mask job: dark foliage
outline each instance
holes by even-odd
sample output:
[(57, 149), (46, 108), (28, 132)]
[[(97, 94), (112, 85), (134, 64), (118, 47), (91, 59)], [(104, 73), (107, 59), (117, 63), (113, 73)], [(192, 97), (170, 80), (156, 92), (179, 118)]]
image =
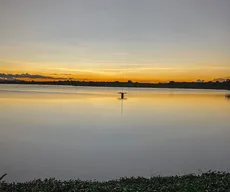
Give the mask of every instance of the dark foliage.
[(111, 82), (105, 82), (85, 81), (73, 81), (69, 80), (65, 81), (55, 81), (43, 82), (29, 81), (15, 80), (9, 81), (0, 79), (0, 83), (11, 84), (31, 84), (52, 85), (62, 85), (83, 86), (88, 86), (109, 87), (129, 87), (150, 88), (174, 88), (203, 89), (215, 89), (230, 90), (230, 80), (226, 80), (225, 82), (211, 82), (213, 81), (200, 83), (198, 82), (177, 82), (171, 81), (168, 83), (144, 83), (128, 81), (126, 82), (121, 82), (117, 81)]
[(68, 192), (132, 192), (195, 192), (230, 192), (230, 173), (216, 172), (208, 172), (197, 176), (195, 175), (174, 176), (168, 177), (153, 177), (149, 179), (144, 178), (140, 177), (136, 178), (122, 178), (119, 180), (110, 181), (106, 182), (88, 181), (72, 180), (66, 181), (54, 180), (56, 179), (35, 180), (30, 182), (22, 183), (6, 183), (4, 182), (0, 183), (0, 191), (3, 192)]

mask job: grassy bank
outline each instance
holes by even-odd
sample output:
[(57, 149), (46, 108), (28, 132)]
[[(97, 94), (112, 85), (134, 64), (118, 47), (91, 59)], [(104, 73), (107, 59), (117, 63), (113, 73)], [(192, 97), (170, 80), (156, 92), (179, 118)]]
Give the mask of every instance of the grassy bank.
[(20, 183), (9, 183), (1, 182), (0, 187), (0, 192), (66, 192), (126, 192), (186, 192), (230, 192), (230, 173), (216, 172), (207, 172), (209, 173), (204, 173), (198, 176), (194, 175), (175, 176), (167, 177), (161, 177), (159, 176), (148, 179), (140, 177), (136, 178), (122, 178), (119, 180), (110, 181), (106, 182), (88, 181), (73, 180), (65, 181), (61, 181), (53, 179), (35, 180), (30, 182)]

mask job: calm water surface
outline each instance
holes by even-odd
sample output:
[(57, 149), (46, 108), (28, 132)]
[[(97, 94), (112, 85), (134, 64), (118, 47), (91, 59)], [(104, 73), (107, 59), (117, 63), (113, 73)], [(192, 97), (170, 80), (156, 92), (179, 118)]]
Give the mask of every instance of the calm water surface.
[(147, 177), (157, 174), (168, 175), (190, 173), (197, 173), (201, 170), (220, 170), (229, 171), (230, 165), (230, 100), (224, 97), (228, 91), (203, 90), (163, 89), (141, 89), (123, 88), (128, 93), (127, 100), (119, 100), (117, 92), (121, 91), (121, 88), (102, 88), (55, 86), (23, 85), (0, 85), (0, 173), (8, 173), (6, 181), (20, 181), (31, 180), (35, 178), (55, 177), (59, 179), (92, 179), (105, 180), (117, 178), (123, 176), (143, 176)]

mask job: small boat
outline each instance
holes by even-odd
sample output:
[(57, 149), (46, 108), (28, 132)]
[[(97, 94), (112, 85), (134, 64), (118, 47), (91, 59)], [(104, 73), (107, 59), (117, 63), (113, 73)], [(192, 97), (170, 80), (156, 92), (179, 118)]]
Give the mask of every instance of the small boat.
[(120, 96), (121, 95), (120, 99), (124, 99), (124, 95), (128, 93), (124, 92), (119, 92)]

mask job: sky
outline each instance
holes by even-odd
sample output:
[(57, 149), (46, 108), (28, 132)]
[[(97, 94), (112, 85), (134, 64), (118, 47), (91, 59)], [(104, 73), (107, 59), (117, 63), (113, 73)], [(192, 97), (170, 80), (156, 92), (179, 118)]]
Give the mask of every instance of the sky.
[(194, 81), (201, 79), (206, 81), (221, 78), (230, 78), (230, 0), (64, 0), (0, 0), (0, 74), (14, 74), (18, 75), (28, 73), (27, 79), (36, 79), (36, 75), (46, 80), (55, 79), (65, 79), (106, 81), (117, 80), (122, 81), (130, 80), (142, 82), (164, 82), (172, 80), (179, 81)]

